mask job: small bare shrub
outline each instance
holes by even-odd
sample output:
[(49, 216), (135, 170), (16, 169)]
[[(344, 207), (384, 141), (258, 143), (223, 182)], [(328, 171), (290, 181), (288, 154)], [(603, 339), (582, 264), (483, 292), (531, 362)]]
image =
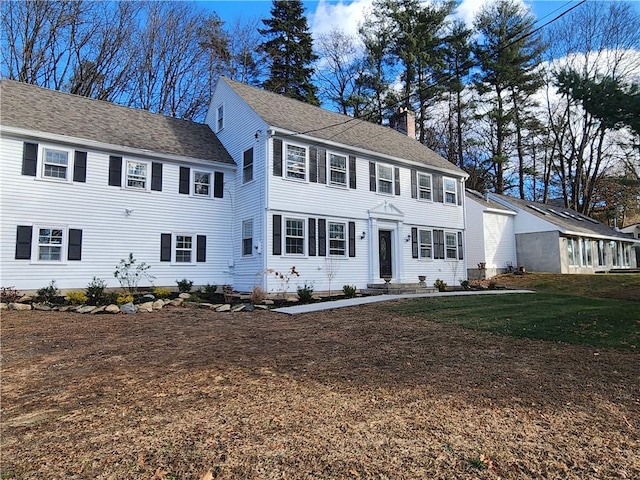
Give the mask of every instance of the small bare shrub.
[(255, 285), (252, 290), (251, 295), (251, 301), (253, 305), (260, 304), (265, 298), (266, 294), (262, 287), (257, 285)]
[(6, 287), (0, 287), (0, 301), (4, 303), (11, 303), (15, 302), (21, 298), (23, 295), (12, 286)]

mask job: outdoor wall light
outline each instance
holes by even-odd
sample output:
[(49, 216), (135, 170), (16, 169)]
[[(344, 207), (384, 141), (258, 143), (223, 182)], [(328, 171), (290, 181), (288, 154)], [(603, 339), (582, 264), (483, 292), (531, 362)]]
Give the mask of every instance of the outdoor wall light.
[(126, 216), (130, 216), (134, 211), (134, 209), (129, 208), (125, 208), (125, 214)]
[(406, 238), (405, 237), (405, 242), (409, 242), (411, 239), (411, 234), (408, 234)]
[(363, 231), (360, 236), (360, 239), (364, 239), (366, 236), (366, 232)]

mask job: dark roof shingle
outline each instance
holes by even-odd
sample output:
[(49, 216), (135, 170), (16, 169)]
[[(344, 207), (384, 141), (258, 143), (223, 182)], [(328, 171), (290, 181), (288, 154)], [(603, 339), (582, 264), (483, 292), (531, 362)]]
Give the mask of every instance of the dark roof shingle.
[(160, 154), (168, 154), (218, 162), (233, 164), (234, 162), (219, 140), (207, 125), (151, 113), (147, 111), (120, 106), (109, 102), (97, 100), (9, 80), (3, 79), (0, 83), (0, 121), (2, 125), (100, 142), (112, 145), (144, 150)]
[(319, 139), (362, 149), (387, 156), (409, 160), (440, 169), (467, 176), (465, 172), (422, 144), (418, 141), (390, 128), (330, 111), (268, 91), (222, 77), (221, 81), (225, 81), (268, 125)]

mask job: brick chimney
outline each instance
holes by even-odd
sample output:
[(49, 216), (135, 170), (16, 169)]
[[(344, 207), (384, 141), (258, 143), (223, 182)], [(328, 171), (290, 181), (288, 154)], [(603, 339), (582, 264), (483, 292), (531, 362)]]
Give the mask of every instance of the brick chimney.
[(389, 120), (390, 127), (404, 134), (413, 139), (416, 139), (416, 120), (415, 113), (405, 107), (401, 107), (395, 114), (393, 114)]

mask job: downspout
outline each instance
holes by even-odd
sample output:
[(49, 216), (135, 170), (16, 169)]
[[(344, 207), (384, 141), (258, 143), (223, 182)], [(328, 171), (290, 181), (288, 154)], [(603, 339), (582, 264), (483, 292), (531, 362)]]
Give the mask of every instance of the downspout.
[[(267, 247), (268, 243), (268, 224), (269, 220), (268, 216), (269, 212), (269, 206), (268, 202), (269, 196), (269, 180), (270, 182), (269, 172), (271, 145), (270, 140), (273, 133), (271, 129), (267, 128), (265, 131), (264, 164), (263, 174), (265, 175), (264, 181), (262, 182), (264, 193), (263, 201), (264, 203), (264, 209), (262, 243), (262, 267), (261, 272), (264, 272), (268, 268), (267, 264), (268, 255), (269, 255)], [(261, 284), (264, 291), (268, 291), (268, 277), (263, 273), (261, 276)]]

